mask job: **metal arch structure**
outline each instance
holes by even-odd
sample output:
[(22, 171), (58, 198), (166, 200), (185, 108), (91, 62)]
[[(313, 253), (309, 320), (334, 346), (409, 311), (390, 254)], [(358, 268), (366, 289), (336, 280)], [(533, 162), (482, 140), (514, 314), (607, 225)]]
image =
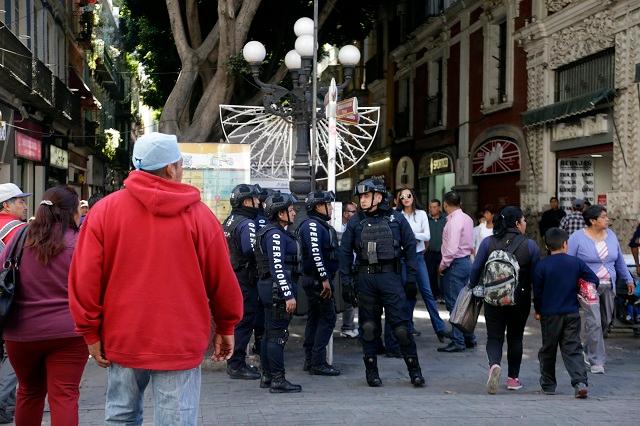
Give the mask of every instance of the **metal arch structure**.
[[(291, 118), (271, 114), (261, 106), (220, 105), (220, 120), (226, 143), (251, 144), (251, 177), (260, 179), (290, 180), (295, 150), (295, 142), (293, 136), (294, 124)], [(353, 124), (337, 121), (336, 176), (346, 173), (361, 160), (369, 149), (378, 131), (380, 112), (380, 107), (358, 107), (359, 123)], [(312, 151), (315, 155), (314, 172), (322, 171), (323, 175), (327, 174), (327, 153), (329, 138), (329, 122), (324, 118), (317, 121), (317, 144)], [(315, 180), (327, 180), (324, 176)]]

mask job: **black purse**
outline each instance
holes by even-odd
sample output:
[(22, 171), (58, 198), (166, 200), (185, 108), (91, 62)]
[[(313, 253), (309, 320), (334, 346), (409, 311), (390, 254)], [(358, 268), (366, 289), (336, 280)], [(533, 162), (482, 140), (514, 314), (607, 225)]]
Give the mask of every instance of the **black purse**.
[(5, 321), (12, 307), (16, 288), (19, 283), (19, 266), (22, 255), (27, 232), (28, 226), (24, 226), (14, 238), (15, 243), (8, 246), (9, 253), (0, 273), (0, 324)]

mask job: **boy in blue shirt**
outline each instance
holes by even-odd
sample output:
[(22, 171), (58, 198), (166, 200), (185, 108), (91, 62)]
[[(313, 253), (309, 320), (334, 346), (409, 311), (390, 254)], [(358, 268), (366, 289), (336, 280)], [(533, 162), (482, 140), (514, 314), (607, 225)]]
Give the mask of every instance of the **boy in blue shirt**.
[(565, 366), (571, 378), (571, 383), (574, 388), (576, 398), (587, 398), (588, 394), (586, 369), (583, 359), (583, 350), (579, 335), (580, 329), (580, 321), (578, 295), (578, 282), (580, 278), (597, 286), (599, 282), (598, 278), (582, 260), (567, 254), (569, 234), (560, 228), (550, 228), (545, 235), (545, 243), (551, 255), (541, 260), (534, 271), (533, 286), (535, 317), (541, 321), (542, 345), (538, 355), (541, 373), (540, 384), (545, 394), (555, 394), (556, 386), (555, 368), (557, 348), (560, 347)]

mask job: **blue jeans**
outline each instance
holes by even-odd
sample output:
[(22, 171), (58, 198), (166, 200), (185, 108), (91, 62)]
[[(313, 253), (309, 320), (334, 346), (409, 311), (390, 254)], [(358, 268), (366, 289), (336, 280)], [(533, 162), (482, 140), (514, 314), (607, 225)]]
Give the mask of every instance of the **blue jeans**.
[(116, 425), (120, 424), (135, 425), (141, 425), (143, 421), (143, 403), (144, 391), (151, 380), (154, 397), (154, 426), (170, 426), (174, 425), (189, 426), (198, 424), (198, 419), (201, 379), (200, 366), (190, 370), (166, 371), (126, 368), (113, 362), (108, 369), (105, 417), (105, 425)]
[[(437, 302), (433, 296), (426, 264), (424, 256), (424, 253), (417, 253), (416, 259), (417, 269), (416, 277), (418, 289), (425, 303), (427, 311), (428, 311), (433, 329), (437, 334), (445, 331), (445, 322), (440, 318), (437, 306)], [(412, 315), (415, 306), (415, 299), (410, 311)]]
[[(471, 262), (469, 256), (465, 256), (467, 257), (454, 259), (450, 266), (445, 271), (441, 281), (446, 309), (451, 313), (457, 299), (459, 293), (469, 280), (471, 266)], [(460, 347), (465, 347), (465, 342), (470, 343), (475, 343), (476, 339), (474, 334), (463, 334), (457, 327), (452, 327), (451, 337), (452, 343)]]

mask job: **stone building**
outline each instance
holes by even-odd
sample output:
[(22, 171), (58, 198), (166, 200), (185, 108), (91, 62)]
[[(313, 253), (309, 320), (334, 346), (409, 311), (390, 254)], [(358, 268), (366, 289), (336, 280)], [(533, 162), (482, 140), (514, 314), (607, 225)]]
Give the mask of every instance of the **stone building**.
[(523, 181), (521, 187), (521, 204), (532, 217), (545, 209), (551, 196), (557, 195), (566, 207), (573, 197), (607, 205), (612, 227), (625, 245), (640, 219), (640, 156), (639, 143), (640, 97), (640, 1), (633, 0), (532, 0), (532, 18), (513, 36), (527, 52), (528, 109), (523, 118), (529, 157), (523, 164)]

